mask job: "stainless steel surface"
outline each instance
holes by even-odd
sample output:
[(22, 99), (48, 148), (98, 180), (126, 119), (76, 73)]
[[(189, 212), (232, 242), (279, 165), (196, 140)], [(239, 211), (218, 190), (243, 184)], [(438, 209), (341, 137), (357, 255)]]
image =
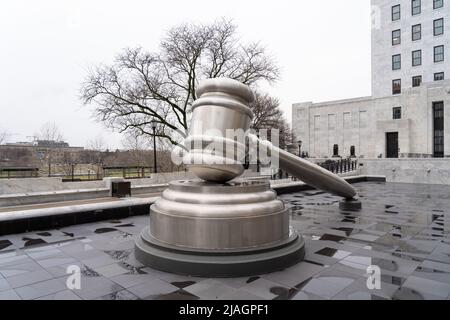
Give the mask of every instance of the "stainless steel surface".
[(356, 196), (356, 189), (343, 179), (327, 170), (311, 162), (298, 157), (286, 151), (280, 149), (274, 146), (268, 141), (263, 141), (255, 136), (249, 134), (249, 138), (259, 142), (260, 148), (264, 147), (268, 149), (268, 153), (272, 155), (278, 154), (280, 168), (285, 171), (298, 178), (307, 184), (321, 190), (325, 191), (347, 198), (352, 198)]
[(238, 160), (224, 158), (223, 155), (216, 155), (217, 150), (209, 152), (206, 150), (191, 149), (189, 153), (183, 158), (183, 163), (187, 165), (190, 171), (194, 173), (198, 177), (206, 181), (221, 183), (229, 181), (239, 176), (245, 171), (241, 161), (236, 161)]
[(281, 169), (298, 178), (307, 184), (321, 190), (347, 198), (353, 198), (356, 194), (356, 190), (348, 182), (327, 170), (321, 167), (287, 152), (283, 150), (278, 150), (279, 154), (279, 164)]
[(242, 101), (253, 101), (254, 97), (253, 93), (248, 86), (238, 81), (228, 78), (213, 78), (202, 81), (201, 85), (197, 89), (197, 96), (201, 96), (213, 92), (215, 93), (230, 94), (234, 96)]
[[(243, 162), (246, 150), (245, 144), (247, 137), (258, 143), (256, 136), (247, 134), (253, 115), (248, 105), (254, 98), (252, 91), (246, 86), (234, 80), (217, 78), (203, 81), (197, 89), (198, 99), (194, 102), (190, 131), (185, 143), (188, 153), (182, 160), (200, 180), (172, 182), (150, 209), (150, 225), (136, 241), (136, 257), (145, 264), (164, 270), (189, 274), (225, 276), (274, 271), (294, 264), (303, 259), (305, 253), (303, 238), (290, 230), (289, 221), (289, 211), (272, 190), (268, 181), (232, 180), (243, 173)], [(340, 178), (315, 165), (276, 148), (266, 141), (258, 141), (273, 156), (279, 154), (281, 168), (300, 178), (312, 186), (347, 197), (352, 197), (355, 193), (352, 187)]]
[[(207, 79), (201, 83), (197, 91), (199, 98), (194, 102), (192, 122), (188, 139), (186, 139), (186, 146), (190, 151), (183, 161), (195, 175), (203, 180), (217, 182), (224, 182), (234, 179), (243, 173), (242, 161), (244, 157), (245, 147), (243, 143), (230, 141), (227, 136), (227, 129), (235, 130), (240, 129), (246, 136), (253, 116), (247, 104), (252, 102), (254, 98), (250, 88), (234, 80), (223, 78)], [(259, 140), (255, 135), (247, 135), (254, 140), (258, 140), (260, 145), (267, 148), (272, 157), (278, 155), (280, 168), (310, 185), (319, 189), (347, 198), (353, 198), (356, 194), (355, 189), (343, 179), (319, 166), (273, 146), (270, 142)], [(205, 142), (217, 141), (222, 142), (225, 147), (221, 150), (208, 150), (205, 146)], [(238, 151), (234, 158), (230, 158), (226, 151), (230, 147)], [(198, 146), (192, 147), (196, 142)]]
[[(190, 152), (184, 157), (183, 161), (196, 176), (207, 181), (226, 182), (240, 176), (244, 171), (242, 161), (245, 155), (245, 131), (250, 125), (253, 114), (247, 105), (255, 99), (249, 87), (237, 81), (225, 78), (206, 79), (201, 83), (197, 90), (198, 99), (193, 103), (193, 111), (189, 135), (184, 144)], [(207, 150), (204, 142), (216, 142), (220, 145), (224, 145), (223, 150)], [(239, 128), (242, 132), (242, 139), (237, 141), (232, 137), (227, 136), (230, 132), (234, 134)], [(230, 157), (228, 150), (234, 151)]]
[(278, 200), (275, 192), (271, 190), (268, 182), (254, 181), (235, 182), (228, 184), (216, 184), (199, 181), (178, 181), (170, 184), (169, 188), (163, 192), (162, 197), (151, 206), (150, 215), (150, 233), (152, 237), (164, 243), (182, 248), (213, 250), (236, 250), (256, 247), (273, 244), (286, 240), (289, 236), (289, 214), (282, 201)]
[(286, 240), (271, 244), (248, 248), (233, 250), (216, 250), (189, 248), (182, 248), (159, 241), (151, 236), (148, 228), (145, 228), (135, 242), (135, 256), (137, 260), (144, 264), (153, 268), (167, 272), (191, 276), (220, 278), (225, 277), (246, 277), (280, 271), (296, 264), (304, 258), (305, 254), (305, 241), (295, 230), (291, 229), (289, 236)]

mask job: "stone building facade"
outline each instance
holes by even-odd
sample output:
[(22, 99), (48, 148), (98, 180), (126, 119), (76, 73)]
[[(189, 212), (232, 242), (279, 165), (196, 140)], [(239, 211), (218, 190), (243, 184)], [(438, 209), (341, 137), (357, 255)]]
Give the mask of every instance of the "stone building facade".
[[(403, 88), (413, 87), (413, 78), (424, 83), (434, 82), (435, 75), (443, 74), (444, 79), (450, 79), (450, 0), (371, 0), (373, 20), (371, 36), (372, 50), (372, 94), (375, 98), (393, 95), (392, 82), (399, 79)], [(439, 53), (443, 47), (443, 60)]]
[[(367, 97), (352, 99), (319, 103), (306, 102), (294, 104), (292, 108), (293, 128), (296, 136), (301, 142), (301, 149), (312, 157), (321, 158), (332, 157), (334, 145), (338, 146), (338, 156), (347, 157), (351, 155), (351, 147), (354, 146), (356, 157), (374, 158), (383, 157), (431, 157), (435, 155), (434, 113), (433, 108), (440, 104), (450, 107), (450, 80), (434, 84), (406, 89), (402, 95), (379, 98)], [(450, 112), (444, 112), (443, 126), (444, 130), (444, 156), (450, 156)], [(397, 155), (387, 155), (389, 139), (394, 139), (397, 135)]]
[[(372, 33), (372, 96), (343, 100), (318, 103), (306, 102), (293, 104), (292, 109), (293, 130), (301, 145), (301, 150), (316, 158), (342, 157), (387, 158), (450, 157), (450, 78), (450, 1), (422, 0), (372, 0), (373, 12), (375, 16)], [(421, 38), (412, 42), (412, 26), (421, 25)], [(443, 56), (438, 55), (438, 62), (434, 61), (435, 48), (443, 46)], [(395, 80), (400, 80), (400, 87), (394, 84)], [(441, 75), (435, 79), (436, 74)]]

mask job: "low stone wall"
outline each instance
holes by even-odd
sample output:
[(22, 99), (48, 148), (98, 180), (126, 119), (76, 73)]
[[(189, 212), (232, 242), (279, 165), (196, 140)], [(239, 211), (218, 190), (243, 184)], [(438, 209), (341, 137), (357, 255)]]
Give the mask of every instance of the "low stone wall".
[(0, 179), (0, 195), (9, 194), (23, 193), (34, 192), (40, 192), (58, 190), (62, 190), (62, 178), (15, 178), (13, 179)]
[[(61, 178), (34, 178), (12, 179), (0, 179), (0, 207), (16, 206), (21, 205), (36, 204), (52, 202), (82, 200), (108, 197), (110, 194), (111, 181), (124, 180), (121, 178), (108, 177), (100, 181), (72, 182), (62, 182)], [(152, 178), (136, 179), (130, 179), (131, 185), (131, 195), (138, 195), (156, 193), (162, 192), (170, 181), (177, 180), (191, 179), (195, 176), (188, 172), (174, 172), (170, 173), (164, 173), (152, 174)], [(251, 171), (246, 171), (243, 176), (246, 177), (256, 177), (259, 175)]]
[(402, 158), (400, 159), (358, 159), (358, 170), (360, 175), (382, 175), (386, 176), (386, 181), (389, 182), (411, 183), (424, 184), (431, 184), (450, 185), (450, 159), (424, 158), (426, 159), (412, 158)]
[(49, 191), (25, 193), (9, 194), (0, 194), (0, 208), (3, 207), (18, 206), (23, 205), (38, 204), (54, 202), (67, 201), (94, 199), (100, 198), (109, 197), (110, 190), (106, 188), (99, 188), (97, 189), (89, 189), (69, 190)]
[[(26, 178), (0, 179), (0, 195), (51, 191), (70, 190), (82, 190), (89, 189), (110, 188), (110, 181), (118, 178), (111, 177), (102, 179), (104, 180), (95, 181), (73, 182), (62, 182), (61, 178), (54, 177), (44, 178)], [(133, 179), (129, 179), (132, 187), (137, 186), (143, 186), (157, 184), (165, 184), (171, 181), (176, 180), (191, 179), (195, 177), (192, 173), (183, 171), (181, 172), (159, 173), (151, 175), (151, 178)], [(242, 177), (252, 177), (257, 176), (260, 174), (247, 170)]]

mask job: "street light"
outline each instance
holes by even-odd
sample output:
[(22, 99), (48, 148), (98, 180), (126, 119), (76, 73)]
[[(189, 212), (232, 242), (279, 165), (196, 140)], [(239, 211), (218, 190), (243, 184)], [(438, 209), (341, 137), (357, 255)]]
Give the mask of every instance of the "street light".
[(74, 175), (75, 165), (77, 165), (73, 162), (70, 162), (71, 170), (71, 179), (73, 183), (74, 181)]
[(153, 120), (151, 123), (151, 125), (153, 132), (153, 146), (154, 164), (154, 173), (157, 173), (157, 168), (156, 151), (156, 133), (157, 122)]

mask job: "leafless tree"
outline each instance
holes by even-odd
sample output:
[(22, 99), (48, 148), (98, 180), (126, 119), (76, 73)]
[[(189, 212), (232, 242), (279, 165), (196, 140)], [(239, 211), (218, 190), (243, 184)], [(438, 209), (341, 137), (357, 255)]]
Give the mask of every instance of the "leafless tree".
[(123, 138), (121, 142), (124, 149), (129, 150), (147, 150), (151, 141), (149, 137), (144, 135), (141, 135), (133, 133), (126, 133)]
[(88, 149), (99, 152), (101, 152), (107, 149), (107, 145), (102, 135), (98, 135), (93, 139), (88, 141), (87, 144)]
[(157, 123), (156, 136), (169, 141), (171, 145), (177, 145), (187, 133), (192, 102), (196, 99), (196, 89), (200, 80), (205, 78), (228, 77), (252, 86), (262, 81), (272, 83), (278, 79), (279, 71), (274, 61), (267, 53), (265, 48), (259, 43), (240, 44), (237, 36), (236, 27), (232, 22), (222, 19), (208, 25), (184, 24), (171, 28), (161, 42), (159, 52), (153, 53), (146, 51), (142, 48), (128, 48), (117, 56), (114, 63), (109, 66), (99, 66), (90, 71), (81, 88), (81, 98), (85, 104), (94, 103), (97, 119), (122, 132), (134, 132), (152, 136), (152, 120)]
[(59, 142), (60, 141), (64, 140), (64, 138), (61, 132), (55, 122), (47, 122), (41, 127), (39, 132), (35, 134), (35, 137), (40, 140), (53, 141)]
[(289, 125), (285, 119), (282, 111), (280, 108), (279, 100), (265, 93), (255, 92), (255, 101), (249, 105), (254, 113), (254, 117), (251, 126), (251, 128), (257, 131), (263, 129), (267, 130), (269, 141), (271, 136), (271, 130), (276, 129), (278, 130), (279, 138), (279, 147), (284, 148), (288, 145), (292, 144), (295, 138)]
[[(34, 138), (38, 140), (59, 142), (64, 140), (64, 138), (61, 132), (55, 122), (48, 122), (43, 124), (39, 131), (34, 134)], [(55, 151), (49, 144), (45, 150), (41, 149), (42, 156), (41, 161), (41, 167), (46, 169), (41, 171), (45, 174), (45, 170), (47, 170), (48, 177), (52, 175), (52, 165), (54, 162), (55, 154), (54, 156)]]
[(10, 134), (6, 129), (1, 129), (0, 127), (0, 145), (1, 145), (5, 144), (7, 139), (9, 138)]
[(100, 174), (102, 170), (103, 163), (106, 156), (107, 155), (103, 152), (107, 150), (107, 146), (103, 136), (99, 135), (94, 138), (94, 139), (90, 140), (87, 142), (87, 146), (90, 151), (91, 159), (91, 163), (96, 166), (95, 167), (97, 178), (100, 178)]
[(132, 160), (136, 166), (144, 166), (149, 155), (146, 151), (149, 145), (149, 136), (137, 134), (134, 132), (126, 134), (122, 142), (123, 147), (128, 151), (131, 156)]

